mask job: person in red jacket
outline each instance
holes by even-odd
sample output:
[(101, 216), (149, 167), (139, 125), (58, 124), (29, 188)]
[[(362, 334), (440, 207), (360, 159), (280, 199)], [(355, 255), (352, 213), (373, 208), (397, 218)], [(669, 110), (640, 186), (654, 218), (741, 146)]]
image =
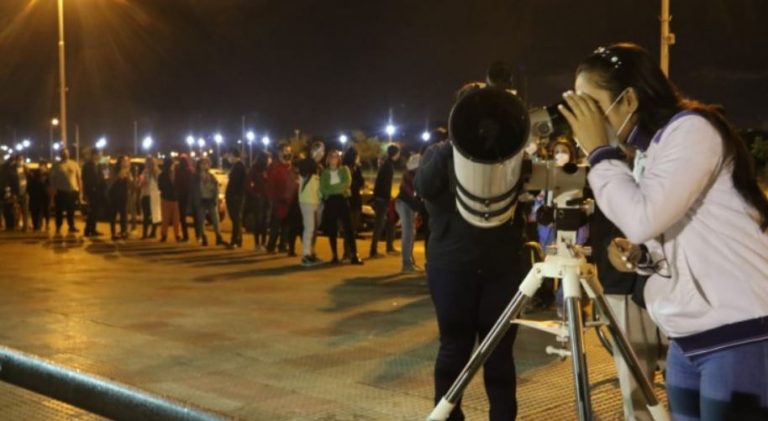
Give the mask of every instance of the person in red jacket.
[(267, 249), (268, 253), (275, 253), (278, 237), (282, 238), (280, 252), (287, 252), (288, 245), (291, 240), (291, 230), (289, 214), (292, 206), (297, 199), (297, 193), (298, 187), (292, 166), (293, 155), (291, 146), (287, 144), (282, 144), (279, 149), (278, 158), (270, 164), (267, 170), (267, 195), (272, 205), (271, 219)]
[(271, 162), (271, 158), (269, 152), (259, 151), (248, 173), (247, 192), (249, 204), (248, 208), (252, 215), (253, 224), (252, 229), (254, 236), (256, 251), (265, 251), (267, 242), (267, 230), (269, 222), (270, 210), (270, 202), (267, 196), (267, 170)]

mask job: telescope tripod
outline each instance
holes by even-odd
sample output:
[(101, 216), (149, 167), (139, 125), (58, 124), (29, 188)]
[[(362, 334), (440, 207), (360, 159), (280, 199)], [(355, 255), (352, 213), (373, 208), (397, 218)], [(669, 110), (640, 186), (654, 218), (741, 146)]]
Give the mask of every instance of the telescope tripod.
[(625, 336), (619, 328), (614, 314), (606, 300), (594, 265), (589, 264), (577, 248), (569, 245), (565, 238), (558, 235), (558, 255), (547, 256), (543, 262), (536, 263), (521, 284), (518, 291), (491, 330), (478, 347), (447, 393), (429, 415), (427, 421), (442, 421), (447, 419), (470, 381), (493, 351), (527, 303), (541, 286), (544, 277), (561, 279), (564, 293), (565, 311), (568, 327), (567, 333), (570, 343), (577, 408), (580, 421), (588, 421), (593, 419), (591, 404), (590, 391), (583, 335), (584, 325), (582, 318), (581, 293), (582, 286), (607, 321), (607, 327), (617, 347), (643, 394), (650, 412), (655, 421), (668, 421), (666, 409), (660, 404), (653, 391), (652, 386), (640, 367), (637, 357)]

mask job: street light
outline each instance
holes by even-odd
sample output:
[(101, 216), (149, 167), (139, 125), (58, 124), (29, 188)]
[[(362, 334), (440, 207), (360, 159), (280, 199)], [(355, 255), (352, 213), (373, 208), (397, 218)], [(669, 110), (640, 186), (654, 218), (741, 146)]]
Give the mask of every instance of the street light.
[(98, 150), (101, 151), (105, 148), (107, 144), (107, 139), (104, 137), (100, 137), (102, 138), (99, 138), (95, 145)]
[(264, 136), (261, 141), (265, 149), (269, 146), (270, 142), (270, 138), (268, 136)]
[(58, 126), (60, 123), (59, 119), (54, 117), (51, 121), (49, 128), (49, 145), (50, 161), (52, 162), (53, 161), (54, 147), (53, 149), (54, 141), (54, 128)]
[(216, 144), (216, 152), (218, 164), (218, 168), (222, 168), (223, 161), (221, 155), (220, 150), (220, 146), (223, 142), (223, 136), (219, 133), (218, 133), (214, 135), (214, 140)]
[(391, 123), (390, 123), (386, 125), (385, 132), (388, 136), (390, 144), (392, 142), (392, 138), (396, 131), (396, 127)]
[(15, 146), (16, 151), (22, 151), (24, 147), (23, 144), (19, 143), (18, 142)]
[(346, 144), (348, 140), (348, 137), (345, 135), (343, 134), (339, 136), (339, 141), (342, 145), (342, 146)]
[(152, 148), (153, 144), (153, 140), (151, 136), (147, 136), (143, 139), (142, 144), (142, 146), (145, 151), (149, 151)]
[(31, 145), (31, 144), (30, 140), (26, 139), (22, 141), (22, 145), (25, 149), (30, 147)]
[(58, 142), (57, 142), (53, 144), (53, 150), (58, 151), (60, 150), (61, 146), (62, 145)]
[(252, 145), (256, 137), (255, 133), (251, 130), (246, 133), (246, 139), (248, 144), (249, 152), (249, 164), (251, 164), (253, 160)]
[[(66, 94), (67, 89), (66, 84), (66, 68), (64, 26), (64, 0), (58, 0), (58, 47), (59, 69), (59, 94), (60, 106), (61, 128), (61, 138), (62, 146), (66, 147), (67, 143), (67, 117)], [(54, 125), (58, 125), (57, 121)]]
[(431, 135), (429, 131), (424, 131), (421, 136), (422, 141), (427, 142), (431, 139)]
[(195, 140), (193, 136), (192, 135), (188, 135), (186, 138), (186, 142), (191, 151), (193, 149), (195, 142)]

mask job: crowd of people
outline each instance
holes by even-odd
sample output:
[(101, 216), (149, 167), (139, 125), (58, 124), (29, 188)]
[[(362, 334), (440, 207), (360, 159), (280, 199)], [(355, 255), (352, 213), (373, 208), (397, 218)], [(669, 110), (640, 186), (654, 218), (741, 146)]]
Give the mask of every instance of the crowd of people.
[[(134, 164), (128, 156), (118, 155), (112, 162), (97, 149), (93, 149), (82, 167), (70, 158), (66, 148), (60, 152), (59, 160), (52, 165), (44, 161), (29, 167), (21, 155), (14, 155), (0, 166), (3, 215), (5, 230), (47, 231), (51, 207), (55, 214), (55, 235), (61, 235), (65, 215), (69, 234), (79, 233), (75, 220), (75, 211), (81, 209), (85, 222), (83, 237), (98, 237), (105, 235), (97, 230), (99, 220), (109, 221), (111, 240), (125, 241), (140, 223), (142, 240), (159, 238), (159, 242), (167, 242), (170, 237), (181, 243), (190, 242), (190, 229), (201, 246), (209, 246), (206, 227), (209, 223), (215, 236), (215, 246), (243, 248), (243, 232), (252, 231), (256, 252), (283, 253), (297, 257), (296, 239), (301, 238), (300, 261), (304, 267), (324, 263), (314, 250), (319, 231), (328, 237), (331, 253), (327, 260), (332, 264), (347, 263), (362, 265), (363, 261), (358, 253), (357, 238), (363, 221), (364, 189), (366, 184), (356, 147), (350, 146), (343, 151), (327, 150), (323, 141), (315, 141), (296, 156), (289, 144), (280, 144), (273, 155), (267, 151), (257, 151), (248, 167), (242, 160), (239, 149), (234, 148), (223, 154), (229, 166), (225, 192), (219, 191), (223, 184), (211, 170), (211, 162), (207, 155), (194, 160), (186, 154), (161, 160), (151, 155), (144, 159), (143, 166)], [(393, 144), (382, 154), (371, 201), (375, 214), (372, 246), (368, 258), (380, 258), (377, 243), (384, 238), (388, 255), (402, 255), (404, 273), (422, 270), (413, 260), (413, 242), (416, 232), (415, 215), (419, 210), (424, 215), (423, 204), (413, 188), (413, 177), (419, 161), (419, 153), (411, 154), (397, 197), (392, 197), (395, 163), (399, 160), (400, 148)], [(401, 220), (404, 249), (399, 252), (394, 246), (396, 219)], [(232, 222), (231, 236), (226, 242), (221, 230), (221, 219), (225, 214)], [(339, 236), (343, 240), (341, 254), (338, 248)]]
[[(577, 68), (576, 92), (566, 92), (560, 111), (571, 126), (576, 141), (564, 139), (549, 142), (549, 149), (526, 148), (529, 157), (550, 160), (561, 166), (578, 161), (580, 149), (591, 167), (589, 182), (598, 210), (579, 232), (578, 243), (590, 243), (608, 302), (635, 351), (644, 374), (652, 381), (660, 352), (667, 347), (666, 384), (673, 419), (739, 419), (768, 412), (768, 201), (759, 187), (745, 146), (718, 108), (683, 98), (645, 51), (636, 45), (621, 44), (596, 50)], [(225, 242), (220, 227), (219, 183), (206, 156), (194, 162), (187, 156), (159, 161), (149, 155), (139, 175), (126, 156), (119, 156), (113, 166), (105, 165), (97, 149), (81, 169), (63, 149), (59, 160), (49, 172), (47, 163), (28, 171), (21, 156), (12, 157), (0, 168), (3, 214), (7, 230), (23, 229), (48, 230), (50, 202), (55, 206), (55, 234), (60, 235), (66, 213), (69, 234), (77, 232), (73, 216), (79, 200), (88, 204), (84, 236), (99, 236), (96, 221), (104, 214), (110, 222), (112, 240), (125, 240), (139, 207), (143, 216), (142, 239), (156, 238), (160, 226), (160, 241), (167, 242), (170, 227), (177, 242), (189, 242), (187, 216), (193, 216), (195, 239), (207, 247), (206, 224), (209, 220), (219, 245), (242, 248), (245, 221), (254, 235), (255, 250), (297, 256), (296, 239), (301, 238), (300, 260), (303, 267), (323, 263), (314, 250), (319, 231), (329, 239), (331, 263), (364, 264), (358, 254), (357, 233), (361, 225), (364, 180), (356, 148), (327, 151), (324, 142), (315, 141), (297, 157), (289, 144), (280, 144), (274, 156), (260, 151), (247, 169), (236, 148), (225, 154), (230, 167), (224, 203), (233, 227), (230, 240)], [(434, 144), (407, 159), (397, 195), (393, 198), (393, 184), (401, 150), (390, 144), (380, 160), (370, 203), (375, 213), (369, 258), (380, 258), (379, 242), (385, 242), (385, 254), (401, 254), (403, 272), (420, 271), (413, 258), (413, 243), (419, 221), (425, 229), (428, 286), (436, 312), (440, 338), (434, 374), (436, 404), (448, 390), (469, 359), (477, 342), (486, 336), (514, 294), (531, 263), (526, 257), (524, 243), (534, 240), (545, 246), (555, 241), (555, 227), (545, 205), (552, 197), (538, 196), (533, 206), (517, 206), (513, 220), (488, 230), (468, 223), (457, 211), (452, 147), (444, 131), (436, 131)], [(491, 420), (512, 420), (517, 416), (516, 375), (512, 348), (518, 332), (515, 324), (501, 340), (485, 363), (483, 373)], [(616, 353), (626, 419), (652, 419), (628, 370)], [(394, 249), (394, 214), (401, 220), (401, 249)], [(459, 401), (449, 420), (464, 420)]]

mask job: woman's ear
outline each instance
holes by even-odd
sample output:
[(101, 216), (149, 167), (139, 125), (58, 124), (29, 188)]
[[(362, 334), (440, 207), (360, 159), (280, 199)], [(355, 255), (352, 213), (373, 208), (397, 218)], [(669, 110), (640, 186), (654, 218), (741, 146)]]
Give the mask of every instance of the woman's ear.
[(631, 87), (629, 87), (625, 96), (623, 100), (626, 108), (631, 112), (636, 112), (639, 107), (639, 98), (635, 89)]

